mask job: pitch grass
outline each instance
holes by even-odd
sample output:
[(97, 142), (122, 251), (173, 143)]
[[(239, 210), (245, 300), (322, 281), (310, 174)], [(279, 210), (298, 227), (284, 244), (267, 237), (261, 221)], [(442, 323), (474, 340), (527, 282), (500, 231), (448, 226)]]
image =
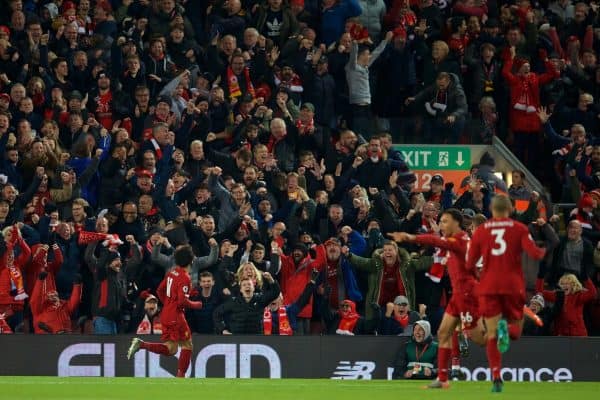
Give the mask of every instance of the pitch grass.
[(532, 400), (597, 399), (600, 391), (600, 383), (506, 383), (502, 394), (491, 394), (491, 382), (453, 382), (450, 390), (426, 390), (422, 388), (425, 382), (385, 381), (357, 381), (292, 379), (278, 380), (258, 379), (238, 380), (214, 379), (136, 378), (67, 378), (45, 377), (0, 377), (0, 399), (24, 399), (62, 400), (71, 399), (83, 400), (90, 399), (118, 399), (131, 400), (138, 399), (149, 400), (194, 399), (215, 400), (219, 399), (262, 400), (274, 399), (285, 400), (323, 399), (328, 400), (361, 400), (412, 399), (477, 400), (502, 398), (513, 400), (525, 399)]

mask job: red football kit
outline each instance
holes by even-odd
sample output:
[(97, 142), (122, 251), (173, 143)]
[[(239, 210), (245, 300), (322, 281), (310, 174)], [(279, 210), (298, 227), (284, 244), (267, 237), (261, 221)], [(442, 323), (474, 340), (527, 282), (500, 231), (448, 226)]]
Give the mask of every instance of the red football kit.
[(158, 287), (157, 292), (159, 298), (163, 304), (160, 318), (163, 331), (161, 338), (162, 341), (172, 341), (177, 342), (189, 340), (191, 337), (191, 331), (186, 321), (184, 312), (186, 308), (201, 308), (202, 302), (193, 302), (189, 300), (189, 295), (191, 284), (191, 280), (189, 275), (185, 269), (177, 266), (168, 273)]
[(501, 314), (509, 320), (521, 320), (523, 316), (523, 307), (526, 301), (525, 292), (525, 283), (521, 260), (523, 250), (532, 258), (538, 260), (542, 259), (546, 250), (536, 246), (526, 226), (520, 222), (507, 218), (493, 218), (478, 227), (472, 237), (467, 257), (467, 269), (475, 271), (477, 261), (483, 256), (483, 263), (478, 290), (481, 315), (488, 318)]
[(453, 317), (461, 318), (465, 329), (471, 329), (476, 326), (477, 320), (479, 319), (478, 300), (476, 294), (478, 283), (475, 274), (475, 270), (466, 268), (466, 257), (470, 239), (466, 232), (460, 231), (449, 238), (445, 238), (435, 235), (425, 234), (416, 236), (416, 242), (419, 244), (433, 246), (449, 251), (447, 266), (452, 288), (452, 296), (446, 308), (445, 312)]

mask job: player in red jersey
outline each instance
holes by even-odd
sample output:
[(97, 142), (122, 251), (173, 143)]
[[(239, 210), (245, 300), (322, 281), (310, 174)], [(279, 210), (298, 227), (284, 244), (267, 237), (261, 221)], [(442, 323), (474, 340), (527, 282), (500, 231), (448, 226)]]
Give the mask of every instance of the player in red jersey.
[(440, 229), (443, 237), (431, 234), (414, 235), (405, 233), (394, 233), (388, 234), (398, 242), (411, 241), (419, 244), (437, 247), (450, 252), (447, 264), (448, 273), (450, 278), (453, 293), (449, 303), (446, 308), (438, 333), (438, 378), (426, 387), (430, 388), (448, 388), (448, 369), (452, 353), (453, 343), (453, 336), (458, 326), (463, 328), (474, 342), (481, 345), (485, 344), (484, 329), (479, 317), (477, 299), (475, 292), (478, 284), (474, 270), (467, 270), (465, 261), (470, 237), (461, 229), (462, 221), (462, 213), (456, 209), (447, 209), (442, 213), (440, 221)]
[(503, 384), (501, 377), (501, 354), (508, 350), (510, 339), (516, 340), (520, 337), (522, 329), (525, 303), (525, 282), (521, 262), (523, 250), (532, 258), (539, 260), (543, 258), (546, 250), (536, 246), (526, 226), (509, 218), (513, 209), (510, 199), (505, 195), (497, 195), (492, 199), (491, 208), (493, 218), (478, 227), (473, 235), (467, 257), (467, 269), (475, 271), (477, 261), (483, 256), (483, 267), (480, 275), (479, 294), (480, 311), (485, 323), (487, 340), (486, 349), (487, 356), (494, 383), (492, 388), (492, 392), (501, 392)]
[(191, 280), (189, 274), (190, 268), (194, 258), (192, 247), (188, 245), (178, 246), (174, 254), (176, 266), (165, 277), (158, 287), (157, 292), (159, 298), (164, 305), (160, 316), (163, 332), (160, 339), (165, 343), (148, 343), (134, 337), (127, 354), (128, 360), (140, 349), (144, 349), (154, 353), (172, 356), (176, 354), (178, 347), (181, 347), (178, 365), (177, 377), (184, 377), (190, 363), (192, 352), (192, 346), (191, 331), (186, 321), (184, 312), (186, 308), (199, 309), (203, 306), (201, 301), (189, 301), (189, 294), (191, 286)]

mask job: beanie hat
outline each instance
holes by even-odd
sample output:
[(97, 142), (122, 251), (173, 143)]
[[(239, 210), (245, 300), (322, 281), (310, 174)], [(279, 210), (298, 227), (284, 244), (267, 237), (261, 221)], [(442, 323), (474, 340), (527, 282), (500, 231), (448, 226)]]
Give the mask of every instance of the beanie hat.
[(541, 308), (544, 308), (545, 306), (545, 301), (542, 295), (543, 294), (537, 293), (536, 295), (532, 296), (532, 298), (530, 300), (530, 304), (533, 302), (535, 302), (539, 304)]

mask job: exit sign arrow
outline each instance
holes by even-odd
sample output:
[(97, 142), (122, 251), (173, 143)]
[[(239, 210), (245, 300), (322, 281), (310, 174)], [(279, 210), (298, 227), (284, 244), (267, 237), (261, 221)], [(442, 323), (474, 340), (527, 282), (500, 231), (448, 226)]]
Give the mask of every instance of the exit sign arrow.
[(456, 163), (458, 166), (462, 166), (464, 163), (462, 152), (463, 151), (459, 151), (458, 153), (458, 157)]

